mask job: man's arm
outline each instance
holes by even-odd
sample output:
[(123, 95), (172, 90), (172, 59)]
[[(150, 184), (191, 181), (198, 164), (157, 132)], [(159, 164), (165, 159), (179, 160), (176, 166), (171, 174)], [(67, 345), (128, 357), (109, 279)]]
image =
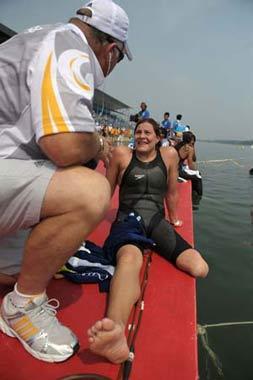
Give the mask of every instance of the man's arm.
[[(94, 94), (94, 60), (89, 47), (84, 43), (81, 47), (74, 33), (66, 31), (63, 26), (50, 31), (43, 41), (29, 67), (27, 80), (30, 88), (32, 124), (35, 133), (36, 141), (46, 156), (59, 167), (84, 164), (93, 159), (105, 159), (101, 154), (104, 144), (106, 152), (107, 143), (102, 144), (95, 130), (95, 122), (92, 116), (92, 101)], [(78, 60), (78, 65), (69, 63), (67, 59), (60, 59), (64, 56), (71, 57), (71, 62)]]
[(178, 155), (175, 149), (173, 148), (167, 148), (166, 160), (168, 164), (167, 163), (168, 171), (168, 190), (165, 199), (166, 206), (167, 208), (170, 221), (173, 224), (178, 225), (178, 222), (180, 222), (179, 225), (181, 225), (181, 221), (178, 220), (177, 212), (178, 192), (177, 188), (178, 168), (178, 162), (179, 160)]
[(68, 132), (66, 133), (60, 133), (44, 136), (40, 138), (38, 143), (40, 147), (46, 156), (54, 163), (59, 167), (65, 167), (73, 165), (80, 165), (85, 163), (94, 158), (103, 160), (103, 154), (109, 154), (109, 146), (106, 140), (101, 141), (101, 137), (97, 133), (79, 132)]

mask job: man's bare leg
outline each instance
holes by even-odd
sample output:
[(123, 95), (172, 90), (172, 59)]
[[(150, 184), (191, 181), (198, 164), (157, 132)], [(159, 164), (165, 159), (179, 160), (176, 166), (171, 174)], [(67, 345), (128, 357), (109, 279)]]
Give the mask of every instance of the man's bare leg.
[(178, 257), (176, 261), (176, 266), (180, 269), (188, 273), (194, 277), (200, 277), (204, 278), (208, 275), (209, 269), (208, 265), (197, 250), (193, 249), (188, 249), (184, 251), (178, 256)]
[(18, 291), (24, 294), (30, 294), (34, 295), (44, 292), (51, 278), (74, 252), (78, 249), (81, 243), (103, 218), (109, 204), (110, 198), (110, 191), (108, 182), (101, 174), (82, 167), (74, 167), (58, 170), (52, 178), (47, 190), (41, 212), (41, 222), (33, 228), (26, 242), (23, 261), (20, 274), (17, 285)]
[(143, 260), (141, 251), (135, 246), (131, 245), (127, 245), (120, 248), (117, 255), (117, 263), (116, 270), (111, 282), (109, 298), (109, 303), (107, 313), (107, 317), (95, 323), (88, 331), (89, 342), (91, 351), (97, 354), (105, 357), (109, 360), (115, 363), (120, 363), (124, 361), (128, 358), (129, 350), (125, 335), (125, 327), (132, 308), (132, 307), (138, 299), (140, 294), (140, 284), (139, 275)]
[(64, 361), (74, 354), (79, 348), (78, 340), (71, 330), (59, 322), (49, 306), (45, 290), (50, 280), (54, 274), (78, 248), (81, 243), (98, 223), (102, 219), (110, 201), (110, 189), (109, 184), (105, 177), (86, 168), (78, 167), (58, 170), (53, 176), (47, 189), (41, 211), (41, 220), (31, 231), (26, 241), (20, 276), (14, 290), (6, 295), (2, 302), (0, 314), (0, 329), (8, 335), (17, 337), (29, 353), (38, 359), (50, 362), (55, 361)]

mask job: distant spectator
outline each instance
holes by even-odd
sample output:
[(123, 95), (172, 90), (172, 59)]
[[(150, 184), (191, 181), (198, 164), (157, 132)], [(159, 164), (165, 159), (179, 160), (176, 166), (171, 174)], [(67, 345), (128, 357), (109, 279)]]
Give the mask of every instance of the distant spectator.
[(178, 143), (175, 147), (178, 152), (180, 159), (182, 163), (186, 160), (187, 160), (187, 164), (190, 170), (197, 170), (196, 158), (195, 147), (196, 138), (194, 134), (192, 132), (188, 131), (189, 132), (183, 132), (182, 135), (182, 141)]
[(166, 129), (162, 128), (161, 127), (160, 138), (160, 142), (162, 147), (170, 146), (170, 143), (167, 137), (167, 133)]
[(203, 190), (202, 180), (201, 175), (197, 168), (195, 148), (196, 137), (192, 132), (188, 131), (183, 133), (182, 141), (178, 143), (175, 147), (178, 153), (179, 159), (179, 176), (184, 179), (191, 180), (192, 184), (192, 190), (200, 196), (202, 196)]
[(175, 136), (178, 142), (182, 140), (182, 134), (187, 130), (185, 125), (183, 124), (181, 120), (182, 120), (182, 116), (183, 115), (179, 114), (176, 116), (176, 120), (173, 123), (173, 128), (172, 126), (173, 132), (173, 133)]
[(146, 119), (150, 117), (150, 113), (147, 109), (147, 104), (144, 102), (143, 101), (140, 105), (141, 110), (139, 111), (138, 116), (138, 120), (142, 120)]
[(179, 114), (175, 116), (177, 117), (176, 118), (173, 122), (172, 127), (174, 133), (175, 131), (175, 130), (177, 127), (179, 123), (181, 123), (182, 116), (183, 115)]
[[(184, 133), (183, 131), (182, 141), (187, 144), (192, 145), (190, 146), (194, 147), (196, 140), (196, 136), (190, 131), (185, 131)], [(189, 127), (188, 125), (187, 127)]]
[(166, 136), (167, 138), (170, 137), (171, 127), (171, 121), (169, 120), (170, 114), (169, 112), (165, 112), (164, 114), (164, 118), (162, 122), (161, 121), (161, 125), (162, 129), (166, 131)]

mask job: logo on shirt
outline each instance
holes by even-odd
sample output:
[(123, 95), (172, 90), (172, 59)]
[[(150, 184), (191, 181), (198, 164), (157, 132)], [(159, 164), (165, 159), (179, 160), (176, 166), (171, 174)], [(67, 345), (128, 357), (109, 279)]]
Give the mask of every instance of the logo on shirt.
[(81, 68), (86, 65), (86, 70), (89, 70), (90, 63), (90, 59), (88, 54), (80, 51), (76, 49), (69, 49), (61, 54), (58, 59), (58, 65), (57, 67), (62, 77), (73, 92), (80, 95), (90, 100), (93, 96), (93, 75), (88, 71), (85, 76)]
[(43, 29), (43, 27), (39, 25), (32, 27), (28, 29), (23, 33), (27, 33), (25, 34), (29, 33), (34, 33), (35, 32)]
[(33, 164), (37, 167), (39, 168), (40, 167), (44, 166), (46, 162), (46, 160), (35, 160), (37, 161), (33, 161)]
[(145, 177), (145, 174), (138, 174), (140, 175), (136, 174), (134, 176), (135, 180), (139, 180)]

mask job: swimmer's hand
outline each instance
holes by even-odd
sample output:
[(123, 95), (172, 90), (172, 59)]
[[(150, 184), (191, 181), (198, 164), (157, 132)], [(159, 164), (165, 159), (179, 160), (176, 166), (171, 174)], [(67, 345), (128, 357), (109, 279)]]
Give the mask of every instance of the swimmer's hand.
[(171, 224), (176, 227), (181, 227), (183, 224), (182, 220), (176, 219), (178, 220), (170, 221), (170, 225)]

